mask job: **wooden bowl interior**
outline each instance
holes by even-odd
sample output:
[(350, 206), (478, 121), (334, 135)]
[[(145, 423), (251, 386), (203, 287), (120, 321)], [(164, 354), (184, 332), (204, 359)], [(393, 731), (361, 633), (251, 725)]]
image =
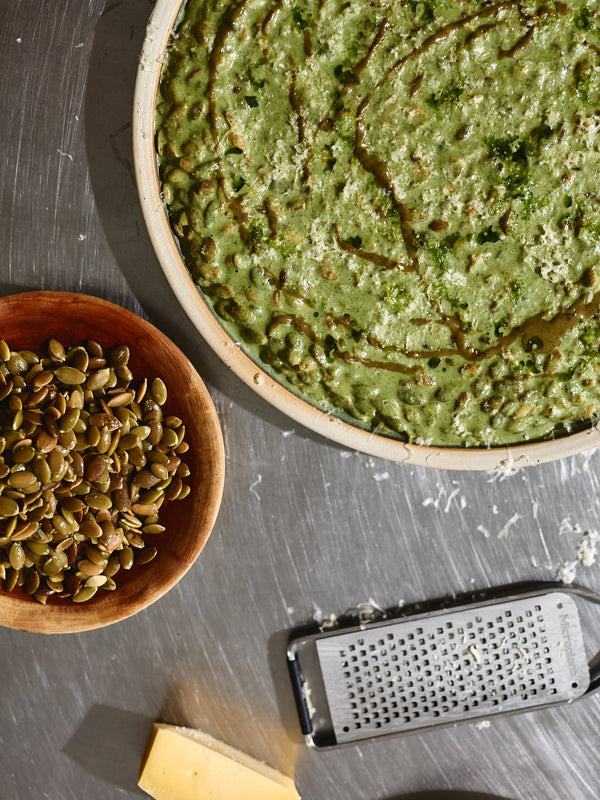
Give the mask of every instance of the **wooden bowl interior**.
[(161, 377), (169, 389), (165, 412), (181, 417), (186, 427), (186, 440), (191, 446), (183, 458), (192, 471), (187, 481), (192, 489), (186, 499), (165, 504), (161, 510), (161, 523), (166, 525), (166, 532), (152, 540), (159, 550), (153, 562), (128, 571), (120, 570), (115, 579), (118, 587), (114, 592), (99, 592), (89, 602), (78, 604), (53, 598), (44, 607), (18, 589), (11, 593), (0, 592), (0, 624), (20, 629), (43, 632), (67, 632), (100, 627), (130, 616), (158, 599), (182, 577), (201, 552), (212, 529), (221, 500), (224, 472), (223, 443), (218, 419), (208, 391), (189, 361), (169, 339), (142, 318), (109, 302), (88, 296), (54, 292), (36, 292), (0, 298), (0, 335), (13, 350), (29, 349), (42, 354), (49, 337), (57, 338), (66, 346), (83, 344), (92, 338), (107, 349), (119, 343), (126, 343), (131, 350), (130, 366), (136, 384), (144, 378)]

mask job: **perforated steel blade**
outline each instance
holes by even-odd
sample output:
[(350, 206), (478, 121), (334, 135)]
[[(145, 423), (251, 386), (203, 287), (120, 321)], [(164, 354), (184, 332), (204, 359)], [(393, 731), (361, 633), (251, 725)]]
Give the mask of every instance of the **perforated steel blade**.
[(588, 690), (590, 677), (577, 605), (571, 592), (554, 591), (426, 614), (299, 638), (291, 644), (288, 654), (303, 726), (311, 744), (322, 746), (352, 742), (392, 733), (408, 732), (425, 727), (540, 707), (577, 698)]

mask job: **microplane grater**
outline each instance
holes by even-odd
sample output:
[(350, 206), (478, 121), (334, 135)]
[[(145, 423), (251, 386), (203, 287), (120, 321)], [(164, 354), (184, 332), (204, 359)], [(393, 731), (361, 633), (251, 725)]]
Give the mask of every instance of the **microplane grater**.
[(415, 731), (422, 728), (531, 709), (578, 698), (590, 688), (590, 675), (577, 605), (572, 592), (560, 590), (527, 595), (503, 601), (490, 602), (315, 634), (295, 639), (287, 651), (303, 728), (309, 743), (318, 746), (340, 745), (389, 734)]

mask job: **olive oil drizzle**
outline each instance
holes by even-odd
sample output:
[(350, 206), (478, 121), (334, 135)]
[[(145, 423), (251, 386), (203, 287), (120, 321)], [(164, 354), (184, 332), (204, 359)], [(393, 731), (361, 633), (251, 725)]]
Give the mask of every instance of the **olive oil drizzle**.
[(349, 241), (342, 238), (337, 225), (334, 228), (336, 236), (336, 241), (341, 249), (354, 255), (360, 258), (368, 261), (387, 270), (394, 269), (398, 269), (406, 271), (408, 268), (400, 262), (378, 253), (374, 253), (363, 249), (354, 245)]
[(548, 355), (557, 349), (566, 334), (580, 322), (590, 319), (600, 311), (600, 291), (590, 295), (588, 291), (575, 300), (571, 305), (559, 311), (553, 316), (548, 318), (546, 310), (525, 320), (511, 331), (497, 339), (496, 344), (484, 349), (475, 348), (467, 344), (466, 337), (457, 318), (442, 314), (438, 320), (412, 319), (411, 323), (415, 325), (442, 324), (449, 328), (455, 345), (454, 349), (425, 350), (419, 353), (411, 353), (401, 350), (402, 354), (410, 358), (426, 358), (458, 355), (467, 362), (479, 362), (499, 355), (520, 338), (524, 351), (534, 351), (540, 354)]
[(506, 50), (500, 49), (498, 55), (499, 59), (512, 58), (525, 49), (532, 39), (538, 24), (533, 24), (528, 29), (524, 35), (520, 37), (512, 47)]
[(339, 95), (332, 102), (328, 110), (319, 123), (315, 132), (315, 138), (322, 130), (331, 130), (333, 127), (333, 119), (336, 115), (336, 108), (340, 108), (343, 104), (343, 100), (346, 95), (352, 86), (356, 84), (360, 79), (361, 74), (368, 65), (377, 48), (381, 45), (387, 32), (391, 29), (388, 19), (384, 18), (375, 37), (362, 60), (350, 70), (350, 77), (343, 82), (339, 91)]
[(417, 47), (396, 61), (378, 83), (377, 88), (381, 88), (387, 81), (392, 73), (396, 72), (411, 60), (415, 59), (427, 52), (432, 46), (441, 42), (448, 38), (454, 33), (463, 29), (472, 23), (488, 18), (505, 10), (509, 10), (520, 6), (520, 0), (505, 0), (503, 2), (490, 6), (480, 11), (446, 24), (430, 35)]
[(292, 314), (281, 314), (273, 316), (267, 329), (267, 335), (272, 335), (278, 327), (285, 325), (292, 326), (307, 337), (314, 344), (326, 351), (329, 357), (339, 359), (352, 364), (362, 363), (366, 367), (407, 374), (413, 373), (421, 370), (420, 365), (406, 365), (393, 362), (379, 361), (364, 357), (339, 349), (334, 344), (329, 350), (325, 340), (302, 318)]
[(268, 12), (266, 16), (261, 25), (261, 30), (263, 34), (266, 34), (271, 23), (275, 18), (277, 16), (283, 5), (283, 0), (278, 0)]

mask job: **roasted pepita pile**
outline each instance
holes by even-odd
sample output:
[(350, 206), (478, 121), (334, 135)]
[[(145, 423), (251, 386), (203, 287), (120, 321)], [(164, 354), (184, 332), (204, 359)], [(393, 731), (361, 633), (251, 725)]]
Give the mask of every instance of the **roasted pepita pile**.
[(184, 479), (191, 473), (181, 457), (189, 448), (182, 419), (163, 413), (168, 390), (160, 377), (135, 383), (129, 365), (130, 349), (122, 343), (105, 352), (97, 341), (66, 348), (56, 339), (49, 339), (46, 355), (41, 356), (29, 350), (12, 351), (6, 341), (0, 339), (0, 577), (5, 591), (12, 592), (17, 586), (44, 605), (51, 594), (80, 603), (89, 600), (100, 590), (116, 590), (116, 573), (151, 561), (158, 552), (152, 538), (166, 530), (158, 518), (162, 503), (186, 497), (190, 490)]

